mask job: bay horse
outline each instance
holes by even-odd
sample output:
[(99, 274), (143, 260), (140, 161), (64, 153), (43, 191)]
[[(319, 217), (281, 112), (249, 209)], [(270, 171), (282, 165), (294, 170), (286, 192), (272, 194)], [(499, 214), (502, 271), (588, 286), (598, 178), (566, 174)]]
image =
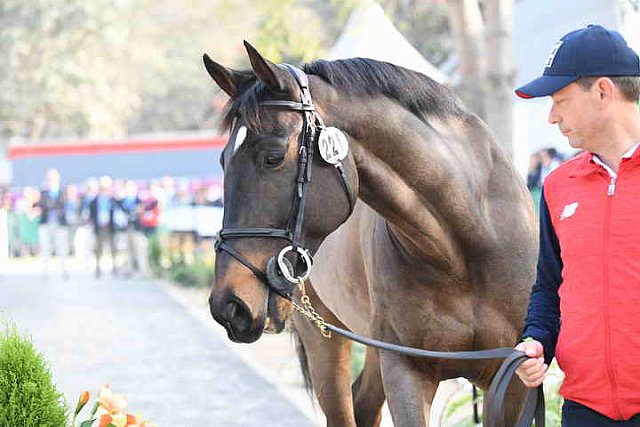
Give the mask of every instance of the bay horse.
[[(217, 85), (231, 97), (222, 123), (231, 133), (220, 159), (224, 170), (224, 225), (216, 245), (215, 278), (209, 301), (212, 317), (225, 327), (231, 341), (251, 343), (265, 331), (279, 332), (293, 309), (284, 296), (301, 294), (295, 285), (279, 287), (275, 273), (291, 277), (311, 275), (306, 287), (314, 307), (328, 321), (383, 341), (440, 351), (476, 350), (516, 345), (523, 323), (528, 295), (534, 280), (537, 242), (532, 200), (506, 153), (498, 146), (481, 120), (463, 107), (448, 89), (423, 75), (387, 63), (361, 58), (333, 61), (315, 61), (299, 69), (285, 64), (275, 65), (245, 41), (252, 70), (235, 71), (204, 56), (205, 67)], [(351, 343), (337, 336), (328, 340), (306, 319), (295, 313), (293, 319), (307, 357), (311, 381), (329, 426), (379, 425), (382, 405), (386, 397), (395, 426), (425, 426), (439, 380), (464, 376), (486, 391), (500, 361), (463, 362), (440, 359), (417, 359), (385, 351), (367, 350), (365, 368), (352, 387), (349, 366)], [(506, 425), (514, 425), (526, 391), (519, 381), (512, 382), (506, 407)]]

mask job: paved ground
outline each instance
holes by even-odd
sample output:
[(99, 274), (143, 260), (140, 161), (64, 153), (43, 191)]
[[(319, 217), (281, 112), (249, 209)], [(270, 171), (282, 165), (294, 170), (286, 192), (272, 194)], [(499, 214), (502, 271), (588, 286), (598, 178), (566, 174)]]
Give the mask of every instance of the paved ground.
[(289, 338), (285, 336), (265, 337), (258, 346), (236, 346), (227, 341), (223, 331), (207, 316), (205, 296), (201, 293), (191, 293), (146, 279), (119, 279), (108, 275), (98, 280), (78, 266), (72, 270), (70, 280), (64, 281), (56, 275), (44, 281), (37, 263), (21, 261), (0, 266), (0, 315), (15, 322), (19, 330), (31, 335), (36, 346), (49, 361), (59, 388), (73, 405), (82, 390), (89, 389), (94, 395), (102, 384), (110, 383), (114, 392), (124, 394), (128, 399), (130, 410), (154, 421), (159, 427), (238, 426), (318, 426), (322, 419), (301, 388), (297, 362), (293, 356)]

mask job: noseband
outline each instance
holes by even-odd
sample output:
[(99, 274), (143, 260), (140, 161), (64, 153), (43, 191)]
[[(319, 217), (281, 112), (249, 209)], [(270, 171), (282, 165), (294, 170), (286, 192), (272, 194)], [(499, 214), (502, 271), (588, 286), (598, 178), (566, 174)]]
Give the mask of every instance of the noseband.
[[(292, 213), (285, 229), (265, 228), (243, 228), (223, 229), (219, 231), (215, 245), (216, 252), (225, 251), (246, 267), (260, 280), (272, 290), (282, 297), (290, 300), (293, 290), (300, 280), (307, 280), (312, 266), (312, 256), (309, 250), (303, 247), (301, 242), (304, 220), (308, 186), (311, 181), (314, 152), (320, 136), (325, 129), (323, 121), (316, 111), (310, 93), (307, 75), (301, 70), (289, 64), (279, 64), (294, 77), (299, 87), (301, 95), (300, 102), (283, 100), (263, 101), (259, 105), (266, 108), (301, 112), (303, 119), (302, 129), (298, 142), (298, 165), (296, 179), (296, 192), (294, 196)], [(283, 248), (278, 255), (270, 258), (267, 263), (266, 271), (261, 270), (228, 243), (228, 241), (242, 238), (273, 238), (287, 241), (289, 245)], [(349, 186), (346, 175), (341, 163), (337, 162), (335, 166), (349, 203), (349, 216), (353, 210), (355, 205), (354, 196)], [(305, 272), (299, 276), (295, 277), (295, 269), (285, 256), (288, 252), (294, 252), (304, 264)]]

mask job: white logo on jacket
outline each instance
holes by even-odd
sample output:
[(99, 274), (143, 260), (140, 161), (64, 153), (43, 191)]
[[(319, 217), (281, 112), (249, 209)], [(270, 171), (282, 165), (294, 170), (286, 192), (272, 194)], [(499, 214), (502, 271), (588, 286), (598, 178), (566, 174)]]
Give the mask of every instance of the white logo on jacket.
[(564, 207), (562, 212), (560, 216), (560, 220), (563, 220), (572, 216), (575, 214), (579, 204), (578, 202), (574, 202), (564, 206)]

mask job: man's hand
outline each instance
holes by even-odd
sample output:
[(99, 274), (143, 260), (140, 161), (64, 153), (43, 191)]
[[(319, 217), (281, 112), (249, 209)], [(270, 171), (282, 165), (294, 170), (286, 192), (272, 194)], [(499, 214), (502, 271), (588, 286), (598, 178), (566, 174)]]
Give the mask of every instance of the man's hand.
[(525, 361), (517, 368), (516, 373), (527, 387), (534, 388), (543, 383), (545, 373), (548, 367), (544, 362), (544, 353), (542, 344), (538, 341), (532, 340), (531, 341), (521, 342), (514, 348), (523, 352), (531, 359)]

